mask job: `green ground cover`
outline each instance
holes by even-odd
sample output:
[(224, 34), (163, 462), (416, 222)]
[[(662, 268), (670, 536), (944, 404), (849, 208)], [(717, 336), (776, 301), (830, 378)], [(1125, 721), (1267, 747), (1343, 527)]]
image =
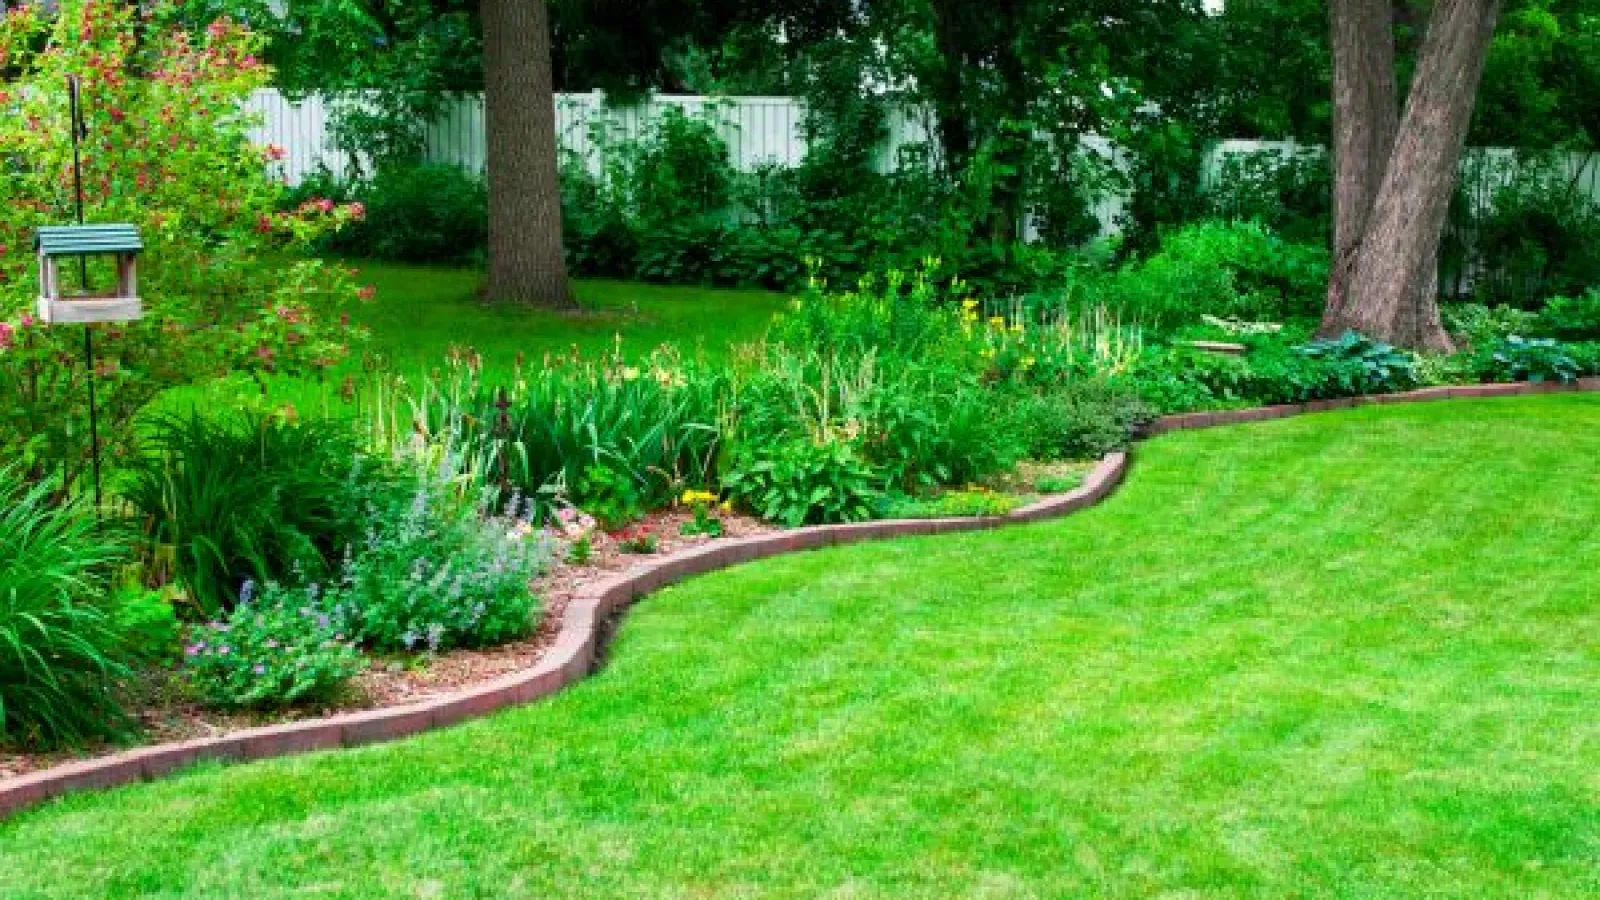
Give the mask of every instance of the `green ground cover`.
[(1027, 529), (866, 545), (787, 557), (715, 574), (660, 592), (629, 614), (604, 672), (554, 700), (399, 744), (192, 773), (173, 780), (69, 800), (0, 825), (0, 894), (6, 897), (235, 896), (819, 897), (944, 896), (1581, 897), (1600, 891), (1600, 720), (1593, 714), (1600, 675), (1600, 547), (1592, 514), (1599, 500), (1600, 398), (1574, 395), (1356, 410), (1162, 438), (1141, 446), (1129, 483), (1101, 508)]

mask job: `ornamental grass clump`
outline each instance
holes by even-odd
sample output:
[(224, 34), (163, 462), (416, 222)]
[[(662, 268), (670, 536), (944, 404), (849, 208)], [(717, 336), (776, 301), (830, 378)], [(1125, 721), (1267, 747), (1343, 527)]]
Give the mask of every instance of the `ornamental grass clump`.
[(128, 722), (113, 693), (117, 680), (129, 673), (124, 658), (124, 635), (111, 597), (116, 569), (128, 560), (129, 550), (123, 533), (113, 526), (98, 527), (89, 512), (77, 506), (54, 507), (45, 488), (22, 486), (14, 468), (0, 469), (0, 743), (39, 747), (72, 744), (118, 735)]

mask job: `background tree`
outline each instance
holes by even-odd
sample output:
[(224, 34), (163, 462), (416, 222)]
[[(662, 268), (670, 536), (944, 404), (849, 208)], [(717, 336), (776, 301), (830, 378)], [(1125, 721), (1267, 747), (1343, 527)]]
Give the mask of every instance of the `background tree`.
[(489, 271), (487, 298), (491, 301), (521, 302), (556, 308), (576, 308), (565, 266), (548, 17), (545, 0), (482, 0), (489, 215)]
[[(1364, 222), (1341, 302), (1330, 302), (1323, 324), (1324, 335), (1349, 329), (1401, 346), (1448, 350), (1452, 342), (1440, 323), (1436, 297), (1438, 248), (1458, 173), (1460, 159), (1500, 5), (1499, 0), (1437, 0), (1420, 50), (1416, 71), (1380, 185)], [(1335, 85), (1350, 84), (1357, 80), (1339, 70), (1363, 59), (1361, 50), (1337, 45), (1365, 38), (1371, 27), (1340, 27), (1340, 23), (1363, 21), (1373, 0), (1338, 0), (1334, 3)], [(1358, 135), (1380, 130), (1381, 119), (1369, 89), (1365, 105), (1354, 90), (1335, 91), (1336, 114)], [(1336, 204), (1336, 217), (1350, 216), (1360, 208), (1357, 200)], [(1329, 298), (1335, 297), (1340, 265), (1336, 266)]]

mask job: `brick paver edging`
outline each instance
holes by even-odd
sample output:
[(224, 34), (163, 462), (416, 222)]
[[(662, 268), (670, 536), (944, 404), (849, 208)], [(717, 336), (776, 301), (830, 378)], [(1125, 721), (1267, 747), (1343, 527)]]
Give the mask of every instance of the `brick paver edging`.
[[(150, 746), (92, 760), (62, 765), (0, 782), (0, 819), (69, 792), (110, 787), (158, 778), (203, 760), (243, 761), (387, 741), (454, 724), (551, 695), (588, 675), (593, 668), (604, 621), (636, 600), (664, 586), (725, 567), (787, 553), (872, 540), (981, 530), (1063, 516), (1099, 502), (1120, 484), (1128, 467), (1128, 454), (1118, 452), (1101, 459), (1076, 489), (997, 516), (883, 521), (802, 528), (738, 539), (724, 539), (675, 553), (582, 587), (567, 605), (558, 638), (536, 666), (431, 701), (236, 732), (218, 737)], [(1142, 436), (1272, 419), (1361, 405), (1577, 391), (1600, 391), (1600, 377), (1571, 384), (1507, 384), (1425, 389), (1406, 393), (1246, 409), (1167, 416), (1151, 424)]]

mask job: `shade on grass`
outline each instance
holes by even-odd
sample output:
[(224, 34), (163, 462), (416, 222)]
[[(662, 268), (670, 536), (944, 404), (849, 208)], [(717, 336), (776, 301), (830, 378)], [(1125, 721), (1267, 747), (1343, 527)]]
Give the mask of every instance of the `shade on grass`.
[(1600, 889), (1600, 543), (1594, 514), (1600, 499), (1600, 397), (1557, 396), (1357, 410), (1162, 438), (1140, 447), (1130, 481), (1103, 506), (1068, 519), (1022, 529), (866, 545), (776, 559), (700, 578), (651, 597), (629, 614), (605, 672), (551, 701), (394, 745), (224, 769), (67, 801), (0, 826), (0, 896), (512, 896), (541, 897), (1594, 896)]
[(732, 345), (757, 338), (789, 298), (782, 294), (596, 280), (573, 281), (581, 312), (560, 313), (508, 304), (486, 305), (478, 298), (483, 276), (476, 270), (359, 263), (357, 280), (377, 288), (377, 300), (355, 316), (374, 331), (373, 348), (387, 355), (398, 369), (417, 372), (441, 364), (444, 349), (451, 344), (474, 347), (484, 356), (486, 368), (509, 370), (519, 352), (536, 361), (546, 352), (564, 352), (574, 346), (590, 357), (611, 350), (619, 337), (626, 354), (643, 355), (664, 343), (673, 342), (684, 354), (704, 354), (713, 360), (726, 357)]

